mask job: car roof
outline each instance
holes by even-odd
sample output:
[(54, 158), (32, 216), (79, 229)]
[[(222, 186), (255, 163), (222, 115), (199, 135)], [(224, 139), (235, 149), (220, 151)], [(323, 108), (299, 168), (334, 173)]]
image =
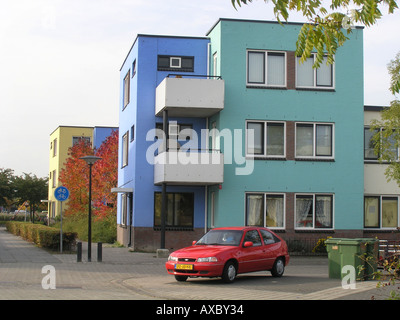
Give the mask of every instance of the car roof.
[(232, 227), (222, 227), (211, 229), (214, 230), (239, 230), (256, 229), (261, 229), (259, 228), (266, 229), (262, 227), (252, 226), (234, 226)]

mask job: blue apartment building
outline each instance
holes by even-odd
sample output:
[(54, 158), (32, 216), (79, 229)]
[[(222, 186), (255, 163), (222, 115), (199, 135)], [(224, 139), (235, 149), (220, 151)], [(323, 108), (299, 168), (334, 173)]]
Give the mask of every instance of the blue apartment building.
[[(322, 63), (318, 69), (313, 69), (314, 55), (301, 65), (295, 54), (296, 39), (302, 24), (296, 23), (281, 24), (267, 21), (219, 19), (205, 37), (193, 37), (138, 35), (120, 69), (119, 139), (120, 143), (118, 186), (114, 191), (118, 193), (118, 241), (137, 250), (153, 251), (158, 248), (176, 249), (190, 244), (210, 228), (237, 225), (259, 225), (268, 227), (280, 233), (284, 239), (317, 239), (325, 237), (365, 237), (364, 222), (364, 157), (363, 28), (355, 28), (344, 46), (338, 49), (333, 66)], [(162, 219), (162, 203), (165, 203), (165, 224)]]

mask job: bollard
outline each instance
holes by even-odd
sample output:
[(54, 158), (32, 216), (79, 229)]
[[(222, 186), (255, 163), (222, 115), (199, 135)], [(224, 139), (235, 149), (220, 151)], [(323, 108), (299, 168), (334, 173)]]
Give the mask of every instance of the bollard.
[(77, 242), (77, 262), (82, 262), (82, 242)]
[(98, 262), (102, 262), (102, 242), (98, 242), (97, 255), (97, 260)]

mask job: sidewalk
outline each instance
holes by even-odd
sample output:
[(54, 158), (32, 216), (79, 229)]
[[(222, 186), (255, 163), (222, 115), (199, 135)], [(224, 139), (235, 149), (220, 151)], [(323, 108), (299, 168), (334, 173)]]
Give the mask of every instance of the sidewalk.
[[(128, 248), (116, 248), (103, 245), (102, 262), (97, 262), (97, 244), (92, 245), (92, 262), (87, 262), (87, 244), (83, 244), (82, 261), (78, 263), (76, 254), (67, 254), (51, 253), (7, 232), (4, 227), (0, 227), (0, 300), (22, 300), (26, 299), (43, 300), (51, 299), (74, 300), (166, 300), (290, 300), (350, 300), (357, 299), (370, 300), (372, 296), (378, 299), (388, 298), (388, 290), (376, 289), (376, 281), (357, 282), (356, 289), (343, 289), (340, 280), (328, 279), (328, 261), (326, 257), (291, 257), (291, 262), (282, 278), (274, 278), (267, 273), (262, 272), (240, 275), (233, 284), (225, 285), (218, 279), (190, 279), (184, 283), (179, 283), (165, 271), (165, 259), (157, 258), (154, 253), (129, 252)], [(42, 273), (42, 268), (47, 265), (54, 266), (56, 278), (56, 289), (43, 289), (42, 282), (47, 273)]]

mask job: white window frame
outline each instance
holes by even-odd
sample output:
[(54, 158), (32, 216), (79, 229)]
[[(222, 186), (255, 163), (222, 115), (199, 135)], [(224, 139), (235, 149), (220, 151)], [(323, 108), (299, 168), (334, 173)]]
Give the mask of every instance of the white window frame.
[[(246, 54), (246, 85), (250, 87), (252, 86), (255, 87), (264, 87), (269, 88), (267, 87), (278, 88), (286, 88), (287, 86), (287, 53), (284, 51), (264, 50), (254, 49), (247, 49)], [(272, 53), (283, 54), (284, 56), (284, 83), (283, 85), (279, 85), (273, 84), (272, 85), (268, 84), (268, 53)], [(260, 53), (264, 53), (264, 81), (263, 83), (259, 83), (249, 82), (249, 53), (253, 53), (251, 52)]]
[[(177, 57), (171, 56), (170, 59), (170, 68), (177, 68), (177, 69), (181, 68), (181, 62), (182, 58), (181, 57)], [(174, 60), (179, 62), (179, 64), (177, 65), (173, 65), (173, 62)]]
[[(317, 68), (313, 68), (313, 73), (314, 71), (313, 78), (313, 86), (302, 86), (298, 85), (297, 80), (299, 61), (300, 57), (296, 57), (295, 77), (296, 87), (296, 88), (301, 89), (308, 89), (329, 90), (334, 90), (335, 88), (335, 61), (331, 66), (331, 78), (332, 84), (331, 86), (327, 86), (317, 85)], [(311, 54), (313, 61), (313, 65), (315, 62), (316, 53), (311, 53)], [(310, 59), (311, 57), (307, 58)], [(324, 63), (326, 62), (321, 62)]]
[[(286, 228), (286, 195), (285, 193), (265, 192), (245, 192), (244, 202), (244, 225), (246, 225), (247, 219), (247, 196), (250, 195), (262, 195), (263, 197), (263, 226), (272, 230), (285, 230)], [(276, 227), (266, 226), (266, 204), (267, 200), (266, 199), (268, 195), (277, 196), (282, 196), (283, 198), (283, 223), (282, 227)]]
[[(334, 230), (335, 220), (335, 194), (331, 193), (295, 193), (294, 198), (294, 226), (295, 230)], [(331, 207), (332, 213), (332, 227), (330, 228), (316, 228), (315, 224), (316, 218), (315, 220), (316, 211), (315, 213), (316, 207), (316, 197), (318, 196), (330, 196), (332, 199), (332, 209)], [(313, 226), (311, 227), (299, 227), (296, 225), (297, 217), (297, 197), (300, 196), (312, 196), (313, 202)]]
[[(285, 159), (286, 157), (286, 126), (286, 122), (282, 121), (275, 121), (255, 120), (246, 120), (245, 123), (245, 143), (246, 157), (253, 158), (280, 158)], [(268, 124), (283, 124), (284, 137), (283, 150), (283, 155), (267, 155), (267, 146), (268, 148), (267, 141), (267, 132)], [(263, 154), (256, 154), (248, 153), (248, 137), (247, 132), (248, 134), (247, 126), (248, 128), (248, 123), (258, 123), (263, 124), (263, 147), (264, 151)]]
[[(295, 152), (295, 159), (317, 159), (334, 160), (335, 158), (335, 124), (333, 123), (321, 122), (295, 122), (295, 138), (294, 142)], [(297, 155), (297, 125), (301, 125), (302, 124), (309, 125), (313, 125), (313, 155), (309, 156)], [(317, 125), (328, 125), (332, 127), (332, 138), (331, 136), (332, 149), (331, 151), (332, 155), (330, 156), (317, 155), (316, 153), (317, 145)]]

